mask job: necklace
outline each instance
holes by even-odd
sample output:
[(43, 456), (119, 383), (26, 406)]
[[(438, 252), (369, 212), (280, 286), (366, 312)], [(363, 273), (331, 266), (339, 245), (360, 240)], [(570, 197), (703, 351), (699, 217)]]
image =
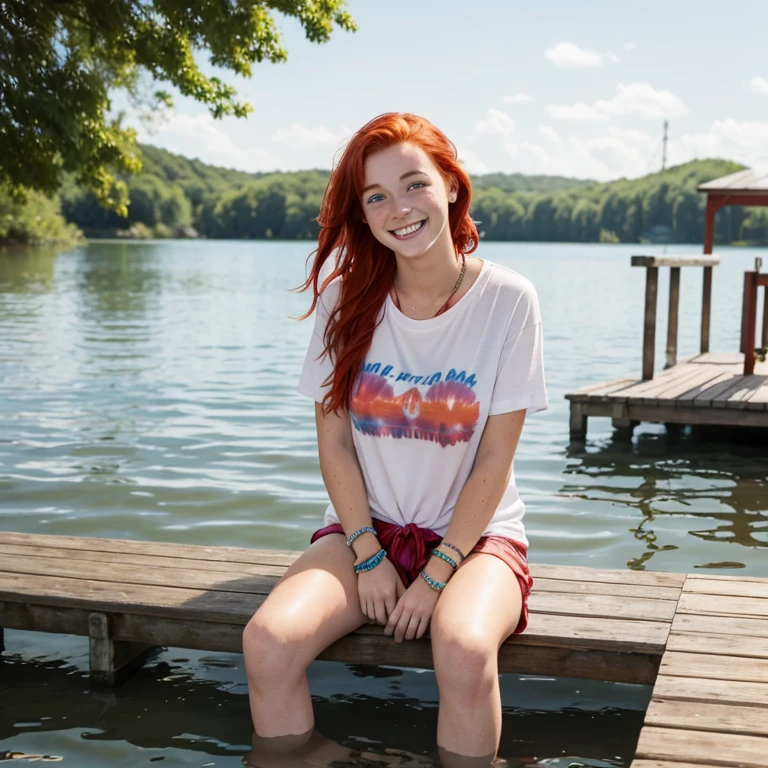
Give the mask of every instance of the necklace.
[[(462, 266), (457, 280), (446, 301), (445, 302), (433, 317), (439, 316), (449, 308), (451, 300), (459, 289), (466, 271), (466, 259), (464, 254), (462, 254)], [(393, 284), (391, 291), (393, 300), (397, 308), (401, 310), (401, 306), (397, 292)], [(417, 308), (411, 305), (411, 310), (414, 312), (418, 312)]]

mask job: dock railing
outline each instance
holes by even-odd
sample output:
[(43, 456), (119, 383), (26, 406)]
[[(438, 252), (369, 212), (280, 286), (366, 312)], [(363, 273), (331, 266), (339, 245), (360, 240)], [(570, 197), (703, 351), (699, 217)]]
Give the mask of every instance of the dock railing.
[(709, 351), (712, 281), (712, 268), (720, 263), (720, 258), (713, 255), (671, 256), (635, 255), (630, 258), (632, 267), (646, 267), (646, 280), (644, 322), (642, 368), (642, 380), (651, 380), (654, 375), (658, 293), (658, 272), (660, 267), (670, 267), (670, 284), (668, 310), (666, 356), (666, 369), (674, 366), (677, 361), (680, 287), (681, 267), (703, 267), (703, 281), (700, 350), (702, 354)]
[[(744, 355), (744, 375), (753, 375), (756, 359), (765, 360), (768, 349), (768, 274), (761, 273), (762, 259), (756, 257), (755, 270), (745, 272), (742, 311), (741, 341), (740, 350)], [(761, 286), (764, 290), (763, 301), (763, 311), (761, 327), (761, 345), (758, 349), (755, 345), (758, 290)]]

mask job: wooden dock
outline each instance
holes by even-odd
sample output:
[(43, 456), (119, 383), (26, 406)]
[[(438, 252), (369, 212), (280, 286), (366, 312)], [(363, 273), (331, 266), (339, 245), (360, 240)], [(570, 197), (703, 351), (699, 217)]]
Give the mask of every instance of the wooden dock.
[[(756, 271), (745, 273), (743, 299), (740, 352), (709, 353), (713, 268), (720, 263), (720, 258), (711, 255), (711, 231), (705, 256), (631, 256), (631, 266), (645, 268), (646, 276), (641, 377), (596, 383), (565, 395), (570, 402), (570, 436), (572, 441), (585, 441), (589, 416), (610, 417), (615, 428), (632, 430), (641, 422), (697, 426), (768, 427), (768, 364), (765, 360), (768, 349), (768, 301), (764, 300), (761, 324), (761, 346), (755, 348), (758, 288), (762, 287), (768, 297), (768, 275), (759, 274), (761, 260), (757, 258)], [(702, 268), (702, 306), (699, 355), (681, 363), (677, 361), (681, 269)], [(670, 270), (665, 363), (664, 370), (656, 375), (655, 362), (659, 271), (662, 267)]]
[(570, 402), (570, 434), (572, 440), (584, 440), (587, 432), (587, 421), (590, 416), (610, 417), (615, 428), (631, 428), (641, 422), (651, 422), (682, 425), (709, 425), (743, 427), (768, 427), (768, 365), (758, 363), (753, 375), (743, 375), (744, 357), (742, 353), (706, 353), (677, 364), (648, 380), (627, 378), (592, 385), (565, 395)]
[[(647, 571), (614, 571), (564, 566), (533, 565), (535, 587), (531, 599), (531, 619), (527, 633), (508, 639), (499, 654), (501, 672), (562, 676), (654, 685), (653, 698), (639, 742), (633, 768), (686, 768), (714, 766), (768, 768), (768, 579), (679, 574)], [(144, 660), (155, 645), (241, 653), (241, 630), (298, 553), (13, 533), (0, 533), (0, 627), (88, 636), (93, 684), (115, 684)], [(397, 645), (377, 627), (367, 625), (331, 646), (320, 658), (344, 662), (432, 668), (428, 639)]]

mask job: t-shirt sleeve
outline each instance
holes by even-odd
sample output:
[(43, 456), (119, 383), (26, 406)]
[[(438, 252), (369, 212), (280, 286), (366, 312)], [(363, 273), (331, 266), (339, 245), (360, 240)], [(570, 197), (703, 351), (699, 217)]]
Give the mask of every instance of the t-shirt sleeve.
[(490, 407), (489, 416), (525, 409), (529, 415), (548, 408), (548, 400), (544, 374), (543, 355), (543, 333), (537, 295), (531, 284), (520, 298), (513, 312), (504, 341)]
[(324, 336), (329, 317), (329, 313), (326, 303), (330, 298), (330, 294), (338, 294), (338, 287), (331, 283), (320, 297), (316, 306), (314, 327), (306, 355), (298, 386), (299, 393), (321, 403), (330, 388), (330, 384), (323, 385), (333, 373), (333, 366), (329, 355), (324, 353)]

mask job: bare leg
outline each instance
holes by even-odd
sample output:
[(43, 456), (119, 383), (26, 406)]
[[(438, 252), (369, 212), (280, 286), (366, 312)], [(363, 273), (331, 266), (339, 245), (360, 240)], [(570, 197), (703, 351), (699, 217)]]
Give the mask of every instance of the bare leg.
[(331, 534), (315, 542), (289, 569), (245, 628), (243, 636), (243, 648), (248, 681), (251, 712), (256, 733), (261, 737), (271, 737), (307, 734), (315, 727), (306, 670), (319, 653), (339, 638), (356, 629), (367, 621), (359, 607), (356, 577), (353, 570), (354, 557), (340, 534)]
[(495, 757), (501, 735), (501, 703), (498, 676), (498, 651), (501, 644), (516, 628), (522, 608), (522, 595), (515, 574), (503, 561), (490, 554), (473, 554), (451, 580), (438, 601), (431, 623), (433, 656), (440, 697), (437, 739), (444, 765), (451, 763), (449, 753), (459, 756), (486, 758), (489, 764)]

